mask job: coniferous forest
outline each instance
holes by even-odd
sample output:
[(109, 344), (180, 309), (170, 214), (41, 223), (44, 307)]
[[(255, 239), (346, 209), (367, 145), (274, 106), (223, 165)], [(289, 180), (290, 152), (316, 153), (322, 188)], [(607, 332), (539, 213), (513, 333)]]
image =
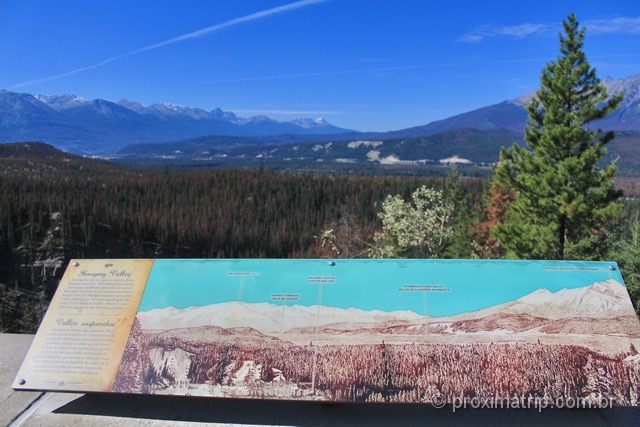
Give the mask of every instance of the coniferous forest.
[[(34, 332), (41, 319), (69, 260), (75, 258), (261, 258), (365, 256), (374, 232), (380, 228), (378, 215), (384, 198), (391, 193), (406, 197), (421, 184), (441, 188), (449, 178), (435, 178), (285, 173), (268, 170), (145, 171), (118, 167), (87, 159), (66, 158), (41, 160), (4, 159), (4, 173), (0, 177), (0, 330), (7, 332)], [(456, 178), (468, 204), (480, 197), (483, 186), (482, 180)], [(321, 230), (336, 230), (340, 251), (320, 238)]]

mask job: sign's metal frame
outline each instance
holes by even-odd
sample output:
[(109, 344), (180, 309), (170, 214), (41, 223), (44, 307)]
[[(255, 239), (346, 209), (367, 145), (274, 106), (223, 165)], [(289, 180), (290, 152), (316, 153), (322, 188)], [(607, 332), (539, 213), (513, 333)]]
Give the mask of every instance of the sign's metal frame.
[(225, 260), (111, 259), (107, 260), (75, 260), (70, 263), (13, 385), (14, 389), (86, 392), (113, 392), (302, 400), (453, 403), (462, 398), (489, 398), (582, 399), (585, 403), (607, 398), (618, 407), (640, 405), (640, 327), (616, 263), (562, 261), (248, 259)]

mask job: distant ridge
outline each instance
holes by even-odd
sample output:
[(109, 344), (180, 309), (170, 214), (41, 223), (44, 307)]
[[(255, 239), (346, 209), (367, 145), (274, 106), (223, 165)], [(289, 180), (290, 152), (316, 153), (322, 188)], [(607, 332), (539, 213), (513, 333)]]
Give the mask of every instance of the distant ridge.
[(116, 103), (100, 99), (90, 100), (69, 94), (59, 95), (34, 95), (0, 90), (0, 142), (17, 142), (31, 140), (44, 141), (64, 150), (80, 154), (113, 153), (128, 145), (143, 143), (157, 143), (181, 140), (209, 135), (240, 136), (266, 136), (283, 134), (306, 135), (322, 135), (354, 132), (334, 126), (322, 119), (296, 119), (286, 122), (277, 121), (264, 116), (241, 118), (232, 113), (223, 111), (217, 108), (211, 111), (172, 104), (156, 104), (146, 107), (136, 102), (125, 100)]
[(66, 153), (55, 148), (52, 145), (40, 142), (20, 142), (18, 143), (12, 143), (0, 144), (0, 158), (33, 158), (37, 159), (50, 158), (64, 159), (81, 158), (83, 157)]
[(89, 158), (64, 152), (48, 144), (40, 142), (17, 142), (0, 144), (0, 176), (4, 174), (15, 176), (39, 176), (43, 177), (61, 172), (82, 171), (83, 175), (92, 174), (117, 174), (134, 172), (131, 168), (98, 159)]
[(419, 126), (399, 131), (390, 132), (386, 135), (393, 137), (427, 136), (459, 128), (466, 128), (486, 131), (491, 130), (503, 129), (522, 134), (524, 129), (527, 118), (527, 113), (524, 108), (509, 101), (505, 101), (500, 103), (457, 115), (446, 119), (435, 121), (423, 126)]
[[(520, 96), (514, 99), (505, 101), (440, 120), (432, 122), (426, 125), (385, 133), (385, 137), (392, 138), (430, 135), (457, 128), (468, 128), (480, 130), (487, 130), (504, 129), (523, 134), (528, 116), (525, 106), (535, 96), (535, 91)], [(604, 78), (601, 81), (610, 96), (620, 93), (625, 95), (618, 109), (604, 119), (594, 123), (592, 127), (606, 130), (625, 131), (640, 131), (640, 74), (620, 79)]]

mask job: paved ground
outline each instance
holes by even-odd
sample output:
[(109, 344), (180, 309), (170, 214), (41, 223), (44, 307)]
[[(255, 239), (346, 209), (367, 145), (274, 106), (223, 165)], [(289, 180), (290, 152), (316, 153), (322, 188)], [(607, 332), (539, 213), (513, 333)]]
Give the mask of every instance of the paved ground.
[(261, 401), (160, 396), (135, 396), (104, 394), (49, 393), (13, 391), (11, 385), (33, 338), (29, 335), (0, 334), (0, 426), (89, 426), (93, 427), (110, 426), (202, 426), (202, 422), (223, 425), (296, 425), (300, 426), (343, 425), (392, 426), (435, 425), (595, 425), (640, 426), (640, 410), (621, 408), (602, 410), (546, 410), (542, 411), (514, 409), (465, 409), (453, 413), (452, 408), (435, 409), (430, 405), (342, 404)]

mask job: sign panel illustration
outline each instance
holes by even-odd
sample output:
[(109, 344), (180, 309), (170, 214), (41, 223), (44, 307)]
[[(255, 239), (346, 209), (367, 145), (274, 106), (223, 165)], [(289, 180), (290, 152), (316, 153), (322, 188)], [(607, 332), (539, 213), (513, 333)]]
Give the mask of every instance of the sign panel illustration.
[(17, 389), (33, 389), (269, 399), (368, 402), (452, 403), (462, 397), (495, 397), (608, 399), (619, 407), (640, 405), (640, 327), (616, 263), (604, 262), (445, 260), (201, 259), (159, 260), (78, 260), (71, 263), (13, 386)]

